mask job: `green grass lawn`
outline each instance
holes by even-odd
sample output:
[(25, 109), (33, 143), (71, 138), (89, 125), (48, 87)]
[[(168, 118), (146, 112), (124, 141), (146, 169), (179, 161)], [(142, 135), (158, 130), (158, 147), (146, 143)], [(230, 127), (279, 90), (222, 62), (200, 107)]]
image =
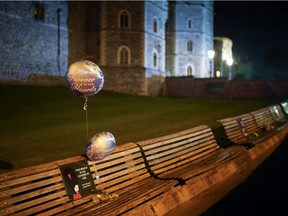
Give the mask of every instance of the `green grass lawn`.
[[(86, 123), (86, 114), (83, 109), (84, 99), (75, 95), (66, 87), (46, 87), (32, 86), (0, 85), (0, 99), (1, 103), (0, 110), (0, 173), (10, 164), (17, 168), (33, 165), (85, 153), (85, 147), (87, 142)], [(102, 91), (88, 99), (88, 121), (89, 125), (88, 138), (90, 139), (95, 133), (105, 131), (111, 132), (115, 136), (117, 146), (132, 141), (138, 141), (164, 135), (203, 124), (207, 124), (213, 128), (219, 126), (216, 120), (256, 110), (280, 102), (276, 100), (235, 100), (195, 99), (164, 97), (157, 98), (155, 97), (137, 96), (106, 91)]]

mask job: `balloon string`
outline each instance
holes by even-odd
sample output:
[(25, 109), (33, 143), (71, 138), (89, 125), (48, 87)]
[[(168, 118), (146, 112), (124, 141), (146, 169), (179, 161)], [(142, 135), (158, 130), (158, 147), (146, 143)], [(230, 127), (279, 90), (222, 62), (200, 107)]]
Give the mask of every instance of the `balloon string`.
[(88, 98), (85, 98), (85, 102), (83, 108), (85, 110), (86, 114), (86, 136), (88, 142), (89, 139), (89, 131), (88, 116)]

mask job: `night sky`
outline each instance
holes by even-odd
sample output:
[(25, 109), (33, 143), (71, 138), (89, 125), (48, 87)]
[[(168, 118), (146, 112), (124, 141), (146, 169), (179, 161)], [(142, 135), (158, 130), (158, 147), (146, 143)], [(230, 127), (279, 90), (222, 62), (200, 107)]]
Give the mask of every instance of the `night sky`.
[(288, 70), (288, 1), (214, 1), (214, 36), (225, 36), (229, 38), (233, 41), (233, 46), (232, 50), (235, 58), (253, 62), (256, 68), (275, 68), (283, 71), (284, 74), (287, 68)]

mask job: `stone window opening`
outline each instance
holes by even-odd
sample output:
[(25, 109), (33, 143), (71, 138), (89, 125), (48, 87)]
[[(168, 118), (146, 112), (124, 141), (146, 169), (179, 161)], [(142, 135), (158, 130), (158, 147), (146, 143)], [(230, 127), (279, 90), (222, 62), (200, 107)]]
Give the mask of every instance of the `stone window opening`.
[(118, 51), (118, 64), (123, 65), (129, 65), (130, 63), (131, 56), (130, 52), (131, 53), (129, 48), (125, 46), (123, 46), (119, 48)]
[(157, 20), (158, 19), (154, 18), (153, 23), (153, 30), (156, 34), (157, 32), (158, 28), (157, 30), (158, 26)]
[(119, 13), (118, 22), (118, 27), (121, 28), (130, 28), (130, 17), (131, 17), (129, 12), (125, 10), (124, 10)]
[(187, 22), (188, 29), (191, 29), (192, 27), (192, 20), (190, 19), (188, 19), (188, 24)]
[(155, 52), (153, 55), (153, 65), (156, 69), (157, 65), (157, 54)]
[(187, 68), (187, 76), (193, 76), (193, 70), (191, 66), (189, 65)]
[(34, 8), (34, 18), (39, 20), (44, 21), (45, 19), (45, 8), (43, 3), (35, 3)]
[(193, 50), (193, 43), (190, 39), (187, 43), (187, 51), (192, 52)]

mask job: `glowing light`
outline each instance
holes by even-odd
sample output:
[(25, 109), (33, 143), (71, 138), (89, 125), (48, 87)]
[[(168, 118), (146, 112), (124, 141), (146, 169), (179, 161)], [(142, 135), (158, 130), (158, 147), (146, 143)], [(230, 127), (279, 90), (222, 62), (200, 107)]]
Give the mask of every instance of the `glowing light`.
[(226, 61), (228, 66), (230, 66), (228, 67), (232, 66), (233, 62), (233, 58), (228, 58)]
[(208, 57), (209, 59), (213, 59), (215, 55), (215, 51), (211, 49), (212, 50), (208, 50)]

